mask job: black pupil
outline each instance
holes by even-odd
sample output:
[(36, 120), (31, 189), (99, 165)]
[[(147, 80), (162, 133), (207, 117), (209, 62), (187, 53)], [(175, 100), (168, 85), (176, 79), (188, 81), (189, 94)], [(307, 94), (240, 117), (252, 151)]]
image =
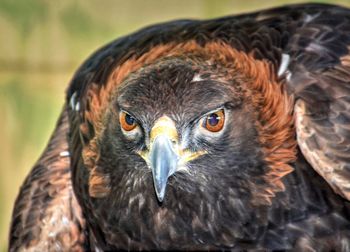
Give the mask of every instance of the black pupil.
[(212, 126), (216, 126), (219, 122), (220, 118), (220, 116), (219, 116), (215, 113), (209, 115), (207, 121), (208, 119), (208, 123)]
[(133, 125), (135, 123), (135, 119), (131, 116), (128, 114), (125, 115), (125, 120), (128, 125)]

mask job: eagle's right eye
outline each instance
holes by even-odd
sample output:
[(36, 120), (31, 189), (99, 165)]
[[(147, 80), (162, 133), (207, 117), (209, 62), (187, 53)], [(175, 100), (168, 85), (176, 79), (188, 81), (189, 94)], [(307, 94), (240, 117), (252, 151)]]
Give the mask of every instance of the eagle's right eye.
[(123, 111), (122, 111), (119, 116), (120, 124), (123, 130), (127, 131), (131, 131), (133, 130), (137, 127), (137, 123), (134, 117), (133, 117), (129, 114)]

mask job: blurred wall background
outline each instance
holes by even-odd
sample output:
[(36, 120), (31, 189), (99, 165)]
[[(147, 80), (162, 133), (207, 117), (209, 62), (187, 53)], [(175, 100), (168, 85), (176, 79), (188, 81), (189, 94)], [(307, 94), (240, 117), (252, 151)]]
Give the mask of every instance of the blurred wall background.
[[(211, 18), (219, 16), (245, 12), (290, 3), (299, 3), (304, 1), (290, 0), (273, 0), (268, 1), (254, 0), (223, 0), (219, 1), (211, 0), (178, 0), (174, 1), (166, 0), (135, 0), (131, 1), (119, 0), (62, 0), (58, 1), (40, 0), (0, 0), (0, 113), (1, 117), (0, 134), (0, 251), (6, 251), (9, 224), (14, 200), (25, 177), (44, 148), (53, 129), (63, 103), (65, 90), (75, 70), (89, 54), (104, 44), (118, 37), (150, 24), (180, 18)], [(350, 6), (350, 0), (317, 1)]]

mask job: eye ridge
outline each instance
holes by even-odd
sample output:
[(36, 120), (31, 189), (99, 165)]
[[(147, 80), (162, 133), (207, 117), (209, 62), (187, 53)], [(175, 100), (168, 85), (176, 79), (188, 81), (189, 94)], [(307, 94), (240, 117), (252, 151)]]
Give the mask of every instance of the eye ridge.
[(214, 132), (218, 132), (223, 129), (225, 118), (224, 109), (221, 109), (221, 110), (211, 113), (208, 115), (206, 117), (203, 123), (203, 127), (209, 131)]

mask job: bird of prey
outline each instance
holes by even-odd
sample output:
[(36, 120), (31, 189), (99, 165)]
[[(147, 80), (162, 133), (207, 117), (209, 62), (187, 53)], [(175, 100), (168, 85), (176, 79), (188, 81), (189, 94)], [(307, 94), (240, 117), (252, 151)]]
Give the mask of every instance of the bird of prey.
[(243, 250), (350, 251), (350, 10), (339, 6), (316, 4), (303, 4), (276, 8), (253, 13), (208, 20), (180, 20), (154, 25), (118, 39), (97, 51), (82, 65), (73, 78), (67, 91), (66, 102), (56, 128), (46, 149), (23, 184), (15, 204), (10, 234), (10, 251), (159, 250)]

